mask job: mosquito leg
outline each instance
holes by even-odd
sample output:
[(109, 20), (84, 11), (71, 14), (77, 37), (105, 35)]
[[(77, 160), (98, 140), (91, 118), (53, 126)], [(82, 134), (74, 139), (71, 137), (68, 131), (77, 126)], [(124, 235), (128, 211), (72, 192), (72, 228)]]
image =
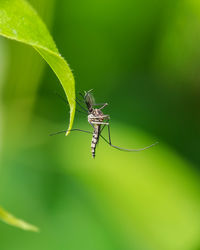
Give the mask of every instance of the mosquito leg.
[(68, 104), (67, 100), (60, 94), (58, 92), (54, 92), (56, 96), (57, 95), (65, 104)]
[(109, 144), (112, 145), (111, 141), (110, 130), (110, 126), (108, 124), (108, 134), (109, 140)]
[[(107, 124), (103, 124), (102, 129), (101, 127), (100, 134), (101, 134), (103, 130)], [(104, 119), (106, 120), (105, 123), (108, 123), (109, 119), (107, 118), (108, 119)]]
[(109, 125), (109, 123), (103, 122), (92, 122), (92, 124), (103, 125)]
[(107, 124), (104, 124), (100, 131), (100, 135), (101, 134), (106, 125)]
[(90, 124), (93, 128), (94, 130), (95, 128), (94, 124), (95, 126), (95, 124), (91, 122), (89, 122)]
[(87, 133), (92, 134), (94, 134), (90, 131), (79, 129), (70, 129), (72, 130), (67, 130), (71, 132), (72, 131), (78, 131)]
[[(105, 137), (100, 134), (100, 136), (105, 142), (108, 143), (111, 147), (113, 147), (119, 150), (121, 150), (121, 151), (128, 151), (128, 152), (131, 152), (131, 151), (138, 151), (138, 150), (128, 150), (128, 149), (125, 149), (112, 145), (110, 142), (111, 142), (106, 139)], [(140, 150), (139, 151), (140, 151)]]
[(58, 134), (65, 133), (69, 131), (71, 132), (72, 131), (77, 131), (93, 134), (91, 133), (93, 132), (84, 130), (78, 129), (73, 129), (69, 130), (66, 130), (68, 131), (64, 130), (54, 133), (50, 134), (50, 136), (53, 136)]
[(98, 118), (97, 119), (99, 118), (110, 119), (109, 116), (110, 115), (103, 115), (99, 116), (95, 116), (94, 119)]
[(85, 115), (86, 115), (86, 113), (81, 111), (77, 109), (76, 110), (76, 111)]
[[(67, 100), (65, 100), (65, 98), (61, 95), (59, 93), (55, 92), (55, 93), (63, 102), (69, 106), (69, 102), (68, 104)], [(76, 111), (83, 114), (87, 114), (89, 113), (83, 112), (81, 111), (76, 108)], [(78, 97), (77, 99), (79, 100)]]
[[(101, 133), (107, 124), (108, 123), (104, 124), (103, 125), (103, 126), (100, 131), (100, 135)], [(94, 123), (89, 122), (90, 124), (93, 128), (94, 130), (95, 128), (93, 124)], [(95, 122), (94, 124), (96, 124)], [(107, 121), (108, 121), (108, 120), (107, 119)]]
[(110, 146), (122, 151), (133, 152), (137, 152), (142, 151), (151, 147), (155, 146), (155, 145), (159, 143), (157, 142), (155, 143), (143, 148), (135, 149), (129, 149), (123, 148), (116, 146), (111, 143), (110, 127), (109, 123), (108, 126), (108, 133), (109, 141), (104, 138), (100, 133), (100, 135), (104, 141), (106, 141)]
[(49, 134), (49, 136), (53, 136), (59, 134), (66, 133), (68, 131), (65, 130), (61, 130), (63, 131), (54, 132), (56, 133)]
[(78, 92), (79, 94), (83, 99), (84, 101), (84, 95), (80, 92)]
[(108, 104), (109, 103), (105, 103), (101, 108), (98, 109), (100, 110), (107, 106)]
[(94, 106), (98, 106), (106, 104), (104, 103), (96, 103), (92, 104)]
[(108, 105), (108, 103), (96, 103), (91, 106), (99, 106), (103, 105), (100, 109), (99, 107), (100, 110), (104, 108), (104, 107)]
[(79, 99), (79, 98), (76, 97), (76, 99), (80, 102), (84, 104), (85, 102), (84, 101)]
[(81, 109), (84, 110), (86, 114), (87, 113), (88, 115), (88, 110), (85, 108), (75, 99), (76, 103), (80, 106), (79, 107), (83, 108)]
[(105, 127), (105, 126), (109, 124), (106, 122), (105, 123), (101, 122), (92, 122), (94, 123), (90, 122), (89, 121), (90, 125), (94, 128), (92, 129), (95, 129), (94, 125), (96, 124), (100, 125), (104, 125), (103, 126), (100, 131), (100, 135), (101, 133)]

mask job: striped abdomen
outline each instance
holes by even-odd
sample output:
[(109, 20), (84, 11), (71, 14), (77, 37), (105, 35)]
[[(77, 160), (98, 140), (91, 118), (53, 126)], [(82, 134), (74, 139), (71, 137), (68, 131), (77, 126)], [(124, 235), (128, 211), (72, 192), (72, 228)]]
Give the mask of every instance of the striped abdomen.
[(93, 134), (91, 145), (91, 150), (93, 158), (95, 158), (95, 152), (96, 146), (98, 142), (99, 139), (100, 129), (101, 126), (99, 125), (95, 125), (95, 128)]

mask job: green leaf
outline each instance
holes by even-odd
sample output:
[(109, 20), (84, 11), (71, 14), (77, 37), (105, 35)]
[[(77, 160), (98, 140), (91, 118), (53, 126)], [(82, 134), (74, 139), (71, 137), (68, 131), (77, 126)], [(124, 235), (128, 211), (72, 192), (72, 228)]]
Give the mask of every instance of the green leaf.
[[(63, 87), (69, 102), (70, 108), (70, 122), (68, 128), (69, 131), (72, 126), (73, 121), (75, 112), (75, 88), (74, 79), (71, 71), (67, 63), (64, 59), (59, 53), (54, 41), (53, 40), (46, 27), (33, 8), (24, 0), (0, 0), (0, 35), (10, 39), (30, 45), (39, 52), (39, 53), (45, 60), (48, 63), (59, 79)], [(9, 224), (20, 228), (26, 230), (39, 231), (36, 227), (29, 224), (21, 220), (16, 218), (12, 215), (8, 213), (2, 208), (0, 206), (0, 219), (5, 222)]]
[(63, 57), (59, 53), (54, 41), (48, 31), (45, 25), (40, 18), (33, 8), (24, 0), (0, 0), (0, 35), (26, 44), (30, 45), (40, 53), (40, 54), (50, 66), (55, 73), (59, 79), (63, 87), (69, 102), (70, 108), (70, 120), (68, 130), (72, 128), (75, 112), (75, 87), (74, 78), (72, 73), (67, 63)]
[(16, 218), (11, 214), (6, 211), (2, 208), (0, 206), (0, 219), (6, 223), (11, 225), (14, 226), (18, 227), (24, 230), (38, 232), (39, 230), (38, 228), (32, 225), (27, 223), (24, 221)]

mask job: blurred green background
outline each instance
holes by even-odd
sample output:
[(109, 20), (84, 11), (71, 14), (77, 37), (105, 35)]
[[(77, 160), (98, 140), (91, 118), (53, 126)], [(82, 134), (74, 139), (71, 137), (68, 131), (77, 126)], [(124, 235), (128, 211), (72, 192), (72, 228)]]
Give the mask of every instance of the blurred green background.
[[(68, 128), (69, 109), (55, 93), (64, 94), (59, 82), (55, 75), (36, 52), (28, 46), (1, 38), (0, 43), (0, 177), (0, 204), (17, 216), (40, 227), (41, 233), (28, 233), (0, 222), (1, 250), (42, 250), (46, 249), (97, 250), (200, 250), (200, 191), (199, 187), (200, 153), (199, 149), (200, 135), (200, 45), (200, 2), (193, 0), (149, 0), (109, 0), (105, 1), (79, 0), (30, 0), (32, 4), (48, 26), (61, 53), (67, 60), (74, 73), (77, 91), (93, 89), (97, 102), (108, 102), (109, 106), (104, 111), (111, 116), (111, 134), (113, 144), (129, 148), (145, 147), (157, 140), (161, 143), (155, 147), (139, 153), (128, 153), (115, 150), (102, 141), (98, 144), (95, 161), (91, 156), (90, 147), (91, 135), (73, 132), (67, 137), (61, 135), (50, 138), (48, 134)], [(76, 113), (74, 128), (91, 129), (84, 115)]]

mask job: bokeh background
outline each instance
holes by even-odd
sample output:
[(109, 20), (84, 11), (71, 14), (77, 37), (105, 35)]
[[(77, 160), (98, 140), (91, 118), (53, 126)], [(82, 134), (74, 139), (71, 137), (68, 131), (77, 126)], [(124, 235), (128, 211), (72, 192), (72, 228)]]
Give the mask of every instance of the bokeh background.
[[(200, 191), (199, 187), (200, 167), (200, 111), (200, 2), (196, 0), (123, 0), (82, 1), (78, 0), (32, 0), (30, 1), (47, 25), (52, 34), (61, 54), (66, 58), (75, 76), (77, 92), (93, 88), (97, 102), (108, 102), (109, 106), (105, 110), (110, 116), (112, 142), (119, 146), (133, 148), (143, 147), (159, 140), (159, 145), (139, 153), (128, 153), (115, 150), (102, 141), (98, 144), (96, 159), (92, 159), (90, 151), (91, 135), (73, 132), (67, 137), (60, 135), (51, 138), (48, 134), (68, 128), (69, 108), (56, 94), (64, 95), (60, 83), (49, 67), (33, 49), (25, 45), (1, 38), (0, 44), (0, 202), (8, 211), (40, 227), (40, 233), (31, 233), (0, 223), (0, 250), (42, 250), (46, 249), (97, 250), (200, 250)], [(84, 114), (76, 113), (74, 128), (91, 129)]]

